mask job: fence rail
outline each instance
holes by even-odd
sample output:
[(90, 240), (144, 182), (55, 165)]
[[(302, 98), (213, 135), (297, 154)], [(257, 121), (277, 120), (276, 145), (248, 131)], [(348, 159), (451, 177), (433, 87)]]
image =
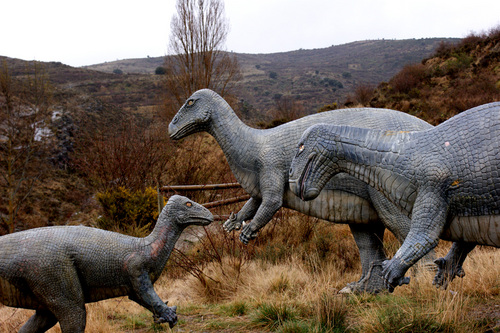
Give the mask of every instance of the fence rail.
[[(180, 191), (194, 191), (217, 190), (232, 189), (237, 188), (241, 188), (241, 185), (238, 183), (227, 183), (223, 184), (216, 184), (194, 185), (166, 185), (159, 188), (159, 192)], [(202, 204), (205, 208), (213, 208), (231, 204), (241, 202), (250, 199), (250, 195), (246, 194), (239, 196), (215, 201)], [(214, 215), (214, 219), (219, 221), (228, 219), (230, 215)]]
[(241, 185), (238, 183), (227, 183), (225, 184), (217, 184), (195, 185), (166, 185), (161, 187), (159, 191), (164, 191), (163, 192), (172, 190), (173, 191), (191, 191), (214, 190), (226, 189), (237, 188), (241, 188)]

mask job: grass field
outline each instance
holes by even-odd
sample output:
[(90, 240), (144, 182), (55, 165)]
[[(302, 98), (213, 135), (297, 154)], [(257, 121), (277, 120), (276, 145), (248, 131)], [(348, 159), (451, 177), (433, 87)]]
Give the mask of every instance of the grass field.
[[(360, 269), (358, 254), (347, 226), (330, 224), (289, 212), (280, 214), (273, 224), (265, 229), (259, 240), (246, 247), (241, 246), (234, 236), (222, 235), (219, 223), (207, 232), (201, 241), (185, 252), (185, 257), (172, 256), (166, 271), (155, 285), (158, 294), (171, 305), (177, 305), (179, 322), (171, 331), (167, 325), (153, 325), (152, 314), (124, 297), (87, 305), (87, 332), (297, 332), (498, 332), (500, 328), (500, 250), (484, 247), (475, 249), (469, 256), (464, 265), (466, 277), (454, 280), (446, 291), (437, 289), (431, 284), (433, 272), (423, 268), (411, 272), (411, 284), (397, 288), (393, 294), (367, 295), (342, 295), (337, 293), (345, 284), (359, 279)], [(0, 333), (16, 332), (33, 312), (28, 310), (0, 307)], [(399, 245), (389, 233), (384, 241), (391, 256)], [(443, 243), (437, 247), (437, 255), (442, 256), (448, 251), (449, 243)], [(48, 332), (60, 332), (58, 324)]]

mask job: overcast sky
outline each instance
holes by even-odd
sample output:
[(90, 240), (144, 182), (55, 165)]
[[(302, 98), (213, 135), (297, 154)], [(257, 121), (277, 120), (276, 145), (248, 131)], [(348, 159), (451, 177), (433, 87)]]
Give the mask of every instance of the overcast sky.
[[(305, 49), (320, 48), (368, 39), (396, 39), (438, 37), (464, 37), (471, 32), (480, 33), (500, 25), (500, 0), (307, 0), (225, 0), (225, 12), (230, 24), (230, 31), (226, 45), (226, 50), (241, 53), (270, 53)], [(73, 66), (82, 66), (121, 59), (163, 56), (167, 54), (171, 18), (175, 11), (175, 0), (88, 0), (84, 1), (52, 0), (2, 0), (0, 24), (0, 55), (27, 60), (58, 61)]]

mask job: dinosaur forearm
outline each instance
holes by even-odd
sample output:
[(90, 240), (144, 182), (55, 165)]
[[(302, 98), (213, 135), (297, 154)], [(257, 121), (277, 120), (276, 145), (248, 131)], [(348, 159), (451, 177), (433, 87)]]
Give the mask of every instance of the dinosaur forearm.
[(244, 226), (240, 235), (240, 239), (243, 243), (247, 244), (252, 239), (256, 238), (258, 231), (266, 225), (272, 218), (275, 213), (281, 208), (282, 204), (282, 200), (283, 194), (266, 197), (267, 200), (263, 200), (251, 222)]
[(251, 220), (255, 215), (262, 201), (254, 198), (250, 198), (245, 204), (240, 211), (236, 214), (232, 214), (230, 218), (225, 222), (223, 226), (226, 231), (229, 232), (233, 230), (237, 230), (241, 228), (241, 226), (244, 221)]
[(176, 307), (168, 307), (167, 304), (162, 301), (155, 291), (153, 285), (147, 272), (144, 272), (136, 278), (132, 280), (132, 285), (135, 293), (130, 298), (137, 303), (153, 313), (156, 322), (160, 323), (164, 322), (175, 323), (176, 319)]

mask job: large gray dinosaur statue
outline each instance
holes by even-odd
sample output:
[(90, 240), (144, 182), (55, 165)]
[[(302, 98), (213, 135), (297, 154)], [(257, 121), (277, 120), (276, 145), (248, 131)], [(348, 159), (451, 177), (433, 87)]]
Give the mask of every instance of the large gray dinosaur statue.
[(295, 197), (288, 188), (288, 171), (296, 143), (304, 130), (313, 124), (324, 122), (397, 130), (421, 130), (433, 127), (429, 124), (417, 118), (401, 112), (391, 110), (366, 108), (331, 111), (308, 116), (268, 130), (254, 129), (244, 124), (236, 115), (228, 104), (216, 92), (206, 89), (194, 93), (177, 113), (169, 125), (170, 137), (176, 140), (197, 132), (206, 131), (214, 137), (222, 149), (233, 173), (238, 181), (251, 198), (236, 215), (224, 224), (225, 230), (239, 229), (244, 221), (253, 220), (242, 228), (240, 239), (245, 243), (257, 236), (257, 232), (269, 222), (280, 207), (287, 207), (315, 217), (338, 223), (348, 223), (360, 252), (362, 268), (362, 275), (359, 281), (348, 285), (342, 292), (356, 291), (378, 292), (383, 289), (383, 279), (378, 274), (372, 274), (372, 263), (386, 258), (382, 243), (385, 224), (402, 243), (409, 230), (410, 220), (379, 193), (353, 177), (341, 175), (334, 178), (316, 200), (305, 202)]
[(410, 231), (402, 245), (392, 259), (382, 264), (386, 286), (389, 290), (408, 281), (403, 275), (413, 264), (437, 245), (439, 238), (456, 241), (447, 257), (438, 260), (439, 271), (434, 283), (441, 284), (457, 275), (463, 275), (462, 264), (467, 254), (478, 244), (500, 247), (500, 102), (477, 107), (464, 112), (429, 130), (411, 133), (375, 130), (325, 124), (315, 125), (307, 130), (299, 141), (295, 156), (291, 164), (289, 179), (290, 187), (295, 194), (305, 199), (315, 199), (331, 177), (340, 172), (345, 172), (365, 182), (379, 191), (411, 218)]
[(15, 233), (0, 237), (0, 302), (8, 306), (32, 309), (37, 311), (22, 327), (19, 332), (44, 332), (59, 322), (63, 333), (84, 332), (86, 323), (85, 303), (93, 302), (115, 297), (128, 295), (130, 299), (152, 312), (156, 323), (168, 322), (172, 328), (177, 322), (176, 307), (168, 307), (154, 291), (153, 285), (163, 270), (177, 239), (185, 228), (190, 225), (207, 225), (213, 221), (213, 216), (206, 208), (184, 197), (174, 195), (167, 203), (160, 215), (153, 231), (146, 238), (137, 238), (99, 229), (79, 226), (44, 227)]

